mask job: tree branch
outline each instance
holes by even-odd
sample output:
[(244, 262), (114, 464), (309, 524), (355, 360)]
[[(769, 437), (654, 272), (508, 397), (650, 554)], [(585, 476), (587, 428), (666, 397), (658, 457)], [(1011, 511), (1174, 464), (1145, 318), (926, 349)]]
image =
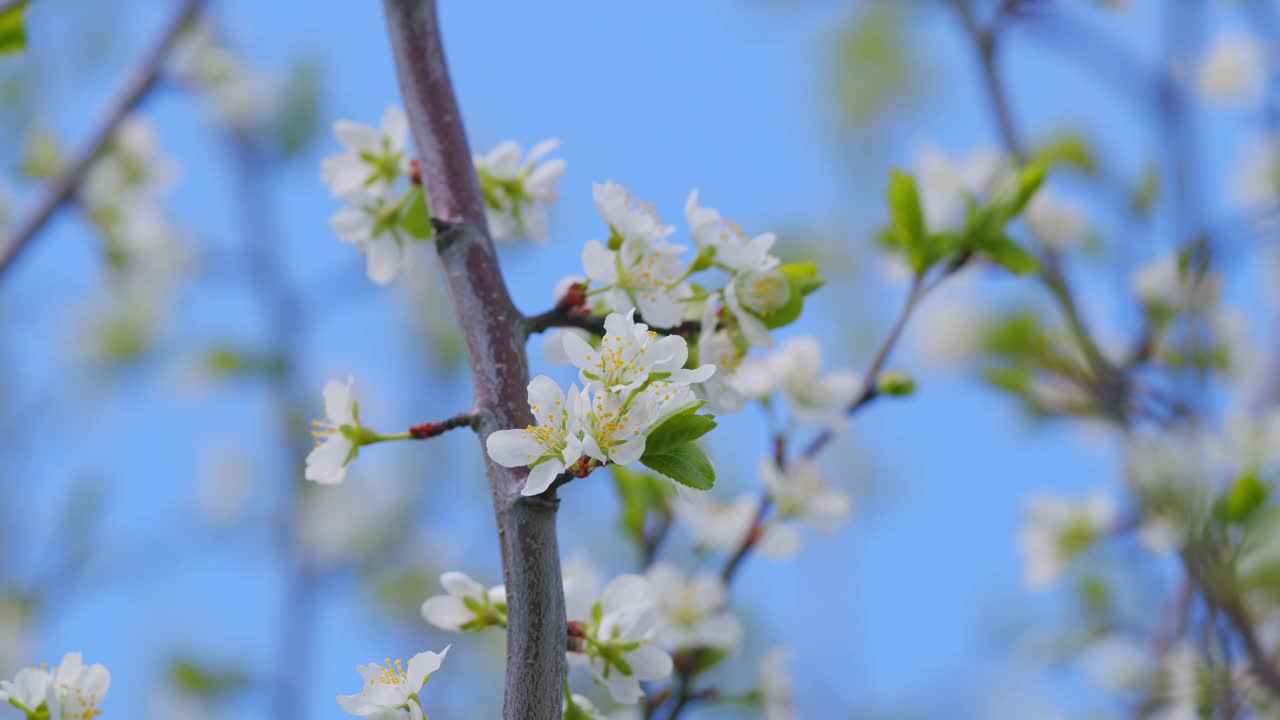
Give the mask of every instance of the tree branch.
[(153, 46), (138, 62), (84, 143), (64, 168), (50, 180), (29, 212), (0, 243), (0, 274), (8, 269), (21, 251), (60, 207), (73, 197), (75, 190), (94, 161), (111, 140), (120, 124), (134, 109), (155, 85), (160, 76), (163, 63), (179, 34), (200, 8), (202, 0), (182, 0), (171, 20), (165, 25)]
[[(540, 333), (552, 328), (563, 327), (582, 329), (601, 336), (605, 333), (604, 324), (604, 316), (594, 315), (583, 315), (570, 308), (558, 305), (550, 310), (525, 318), (525, 330), (528, 335)], [(673, 328), (661, 329), (664, 333), (686, 337), (695, 336), (702, 330), (700, 321), (693, 320), (683, 322)], [(643, 322), (643, 318), (637, 315), (636, 322)]]
[[(524, 349), (524, 318), (515, 310), (503, 280), (485, 220), (470, 151), (446, 63), (434, 0), (383, 0), (387, 26), (404, 102), (421, 164), (422, 177), (432, 213), (445, 226), (436, 241), (442, 269), (466, 343), (475, 388), (478, 435), (483, 439), (498, 429), (527, 426), (532, 420), (526, 398), (528, 373)], [(508, 469), (494, 463), (485, 457), (499, 536), (509, 611), (504, 716), (510, 720), (553, 720), (560, 717), (565, 676), (565, 613), (555, 525), (556, 498), (523, 498), (519, 491), (527, 477), (527, 468)]]
[(474, 411), (467, 411), (438, 422), (427, 422), (412, 426), (408, 432), (412, 438), (421, 440), (438, 436), (451, 430), (466, 427), (475, 429), (480, 416)]

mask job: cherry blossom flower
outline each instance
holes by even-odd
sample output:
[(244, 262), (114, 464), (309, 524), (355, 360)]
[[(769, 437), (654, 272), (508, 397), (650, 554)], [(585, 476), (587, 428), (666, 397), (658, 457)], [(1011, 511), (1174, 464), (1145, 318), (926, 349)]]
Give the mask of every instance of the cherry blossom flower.
[(536, 424), (522, 429), (499, 430), (489, 435), (486, 441), (487, 452), (493, 461), (505, 467), (529, 466), (531, 470), (522, 491), (523, 495), (535, 495), (545, 491), (556, 477), (591, 448), (584, 447), (582, 437), (583, 423), (591, 411), (591, 399), (588, 390), (579, 391), (576, 385), (571, 388), (567, 397), (561, 388), (549, 377), (540, 375), (534, 378), (528, 386), (528, 399)]
[(849, 406), (853, 401), (861, 386), (860, 376), (850, 370), (821, 374), (821, 348), (816, 338), (804, 336), (788, 339), (776, 354), (764, 359), (747, 358), (739, 367), (734, 382), (738, 391), (749, 397), (763, 399), (780, 390), (786, 397), (792, 416), (798, 420), (832, 428), (839, 428), (843, 423)]
[(406, 202), (413, 195), (393, 196), (386, 191), (367, 188), (357, 188), (346, 195), (345, 199), (350, 203), (336, 211), (330, 220), (330, 228), (345, 243), (356, 246), (366, 257), (368, 278), (377, 285), (387, 285), (401, 272), (412, 264), (413, 257), (412, 250), (414, 239), (401, 225)]
[(1239, 31), (1226, 31), (1217, 35), (1212, 41), (1196, 69), (1196, 86), (1201, 97), (1209, 103), (1221, 105), (1240, 105), (1254, 102), (1259, 99), (1265, 74), (1265, 50), (1252, 35)]
[(1024, 583), (1032, 589), (1041, 589), (1050, 585), (1062, 574), (1067, 564), (1111, 528), (1115, 521), (1115, 508), (1111, 496), (1099, 489), (1080, 501), (1047, 494), (1033, 495), (1028, 502), (1026, 516), (1018, 541), (1024, 560)]
[[(674, 512), (699, 546), (725, 552), (733, 552), (739, 548), (752, 530), (761, 500), (749, 495), (741, 495), (727, 505), (708, 498), (698, 497), (691, 499), (685, 496), (684, 501), (675, 504)], [(777, 559), (788, 557), (798, 551), (802, 542), (799, 532), (792, 525), (766, 522), (760, 528), (755, 547), (763, 555)]]
[(609, 223), (611, 234), (608, 246), (598, 241), (588, 242), (582, 252), (583, 269), (589, 279), (600, 286), (601, 299), (612, 311), (624, 313), (635, 307), (650, 327), (669, 328), (679, 324), (684, 314), (680, 300), (691, 294), (684, 281), (685, 268), (679, 254), (685, 249), (662, 240), (674, 230), (661, 225), (652, 210), (636, 201), (620, 186), (610, 183), (593, 187), (598, 212)]
[(423, 652), (413, 657), (406, 667), (402, 661), (387, 660), (384, 665), (372, 664), (356, 667), (364, 682), (364, 686), (358, 694), (337, 696), (337, 702), (347, 713), (376, 720), (391, 720), (408, 717), (412, 720), (425, 720), (417, 695), (433, 673), (439, 669), (451, 646), (447, 647), (439, 653)]
[(794, 716), (792, 709), (792, 698), (793, 692), (790, 675), (785, 667), (791, 653), (784, 648), (776, 648), (764, 654), (760, 660), (759, 671), (765, 720), (792, 720)]
[(557, 139), (549, 139), (535, 145), (523, 162), (519, 161), (524, 148), (518, 143), (510, 141), (501, 143), (484, 155), (477, 154), (473, 157), (483, 197), (487, 222), (491, 235), (495, 240), (512, 239), (523, 233), (540, 244), (548, 240), (548, 230), (545, 206), (557, 201), (557, 184), (566, 167), (565, 161), (557, 158), (538, 163), (559, 145)]
[(763, 485), (770, 492), (775, 508), (774, 519), (781, 521), (795, 519), (823, 532), (834, 532), (851, 514), (851, 502), (846, 494), (829, 489), (824, 485), (820, 471), (812, 461), (801, 459), (791, 461), (784, 469), (780, 469), (772, 459), (763, 459), (760, 464), (760, 474)]
[(698, 206), (698, 190), (694, 189), (688, 196), (685, 207), (686, 218), (695, 243), (699, 249), (714, 249), (714, 259), (717, 264), (734, 273), (753, 272), (765, 272), (775, 269), (781, 261), (769, 253), (777, 239), (775, 233), (764, 233), (749, 239), (740, 226), (726, 219), (716, 210)]
[(725, 609), (727, 602), (727, 589), (718, 574), (707, 572), (699, 573), (688, 579), (674, 564), (660, 561), (649, 568), (645, 575), (651, 597), (661, 616), (656, 638), (658, 642), (669, 648), (715, 648), (729, 652), (739, 646), (744, 635), (740, 620)]
[(398, 179), (408, 176), (411, 168), (406, 151), (408, 132), (408, 121), (402, 109), (397, 106), (389, 106), (383, 113), (380, 129), (347, 120), (337, 120), (332, 128), (345, 151), (327, 157), (322, 161), (321, 170), (322, 178), (335, 197), (346, 199), (363, 190), (376, 198)]
[(583, 652), (571, 652), (568, 656), (571, 662), (588, 664), (596, 680), (606, 687), (615, 701), (627, 705), (635, 704), (644, 697), (640, 683), (660, 679), (670, 675), (673, 666), (671, 657), (654, 643), (658, 626), (658, 613), (650, 598), (644, 577), (639, 575), (619, 575), (608, 584), (599, 598), (591, 607), (589, 617), (569, 616), (570, 620), (581, 624), (584, 635)]
[(110, 682), (110, 673), (102, 664), (83, 665), (82, 653), (72, 652), (65, 655), (60, 665), (52, 671), (52, 682), (47, 699), (50, 720), (79, 720), (96, 717), (101, 714), (99, 707), (109, 688)]
[(448, 594), (429, 597), (421, 607), (421, 614), (426, 621), (442, 629), (455, 631), (479, 629), (490, 626), (506, 627), (506, 591), (502, 584), (488, 589), (461, 572), (445, 572), (439, 580)]
[(655, 380), (663, 380), (676, 386), (704, 382), (715, 373), (715, 365), (705, 365), (693, 370), (683, 369), (689, 354), (685, 338), (675, 335), (660, 336), (645, 324), (634, 322), (635, 308), (624, 314), (611, 312), (604, 321), (606, 332), (597, 351), (576, 335), (564, 336), (565, 353), (580, 372), (581, 379), (584, 384), (596, 385), (611, 393), (630, 393), (648, 385)]
[(318, 442), (306, 459), (305, 479), (324, 484), (337, 484), (344, 480), (347, 466), (359, 451), (353, 437), (353, 431), (360, 427), (358, 416), (358, 404), (353, 388), (353, 378), (349, 375), (345, 384), (337, 380), (330, 380), (323, 389), (324, 404), (326, 416), (323, 421), (312, 421), (316, 429), (311, 432)]
[(19, 670), (12, 681), (0, 681), (0, 704), (9, 704), (30, 714), (36, 713), (39, 708), (46, 703), (53, 683), (52, 673), (42, 668), (32, 667)]
[(706, 400), (708, 410), (718, 414), (726, 414), (740, 411), (745, 406), (746, 398), (737, 391), (735, 383), (736, 372), (742, 361), (743, 352), (734, 341), (728, 330), (720, 325), (718, 317), (722, 302), (718, 295), (712, 295), (704, 305), (697, 348), (699, 360), (715, 366), (716, 370), (714, 374), (696, 387), (697, 393)]

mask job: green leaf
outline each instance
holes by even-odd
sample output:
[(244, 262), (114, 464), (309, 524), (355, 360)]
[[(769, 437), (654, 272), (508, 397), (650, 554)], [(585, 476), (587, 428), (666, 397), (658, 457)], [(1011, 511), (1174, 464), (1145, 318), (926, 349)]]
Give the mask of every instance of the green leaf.
[(1002, 222), (1019, 216), (1034, 195), (1042, 185), (1047, 171), (1046, 163), (1042, 161), (1035, 161), (1024, 166), (1019, 172), (1016, 184), (1003, 200), (994, 201), (993, 206), (997, 207), (999, 216)]
[(646, 442), (646, 452), (661, 452), (673, 447), (694, 441), (718, 426), (713, 416), (696, 414), (704, 403), (700, 401), (669, 417), (649, 433)]
[(412, 197), (401, 219), (401, 227), (412, 236), (421, 240), (430, 240), (434, 235), (434, 229), (431, 223), (430, 216), (423, 189), (415, 186), (411, 191)]
[(652, 470), (686, 486), (699, 490), (708, 490), (713, 487), (715, 479), (714, 467), (703, 451), (695, 443), (687, 443), (654, 454), (647, 451), (641, 458), (641, 463)]
[(1221, 522), (1238, 524), (1246, 521), (1266, 500), (1269, 494), (1269, 488), (1261, 482), (1256, 472), (1248, 472), (1237, 479), (1217, 501), (1214, 508), (1215, 517)]
[(177, 687), (188, 694), (203, 697), (213, 697), (227, 694), (243, 688), (248, 683), (248, 678), (244, 673), (237, 670), (225, 670), (202, 665), (193, 660), (174, 660), (169, 669), (170, 678)]
[(1058, 166), (1072, 168), (1091, 175), (1097, 172), (1098, 164), (1093, 152), (1087, 141), (1082, 135), (1072, 132), (1064, 132), (1044, 142), (1032, 153), (1032, 157), (1050, 166)]
[(1039, 271), (1040, 263), (1035, 257), (1026, 251), (1016, 242), (1006, 235), (1000, 234), (989, 238), (981, 244), (981, 249), (989, 255), (992, 261), (1013, 273), (1019, 275), (1031, 274)]
[(673, 489), (671, 484), (654, 475), (630, 470), (626, 467), (614, 465), (611, 468), (622, 507), (622, 525), (627, 534), (637, 542), (643, 539), (646, 520), (650, 512), (657, 508), (664, 508)]
[(896, 243), (904, 250), (910, 267), (918, 274), (922, 273), (938, 260), (938, 254), (927, 236), (919, 195), (915, 179), (910, 175), (894, 169), (890, 176), (887, 193), (893, 231), (897, 237)]
[(787, 302), (780, 307), (766, 314), (753, 313), (770, 329), (776, 329), (790, 324), (799, 318), (803, 310), (804, 297), (825, 285), (825, 280), (820, 277), (816, 264), (811, 262), (787, 263), (776, 268), (787, 280), (790, 285), (790, 292)]
[(21, 52), (26, 48), (25, 14), (28, 3), (24, 0), (0, 13), (0, 56)]

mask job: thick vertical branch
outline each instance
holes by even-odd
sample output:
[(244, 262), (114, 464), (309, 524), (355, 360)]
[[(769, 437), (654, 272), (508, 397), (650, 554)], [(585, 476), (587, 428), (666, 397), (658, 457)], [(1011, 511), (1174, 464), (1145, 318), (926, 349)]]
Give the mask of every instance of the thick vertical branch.
[[(445, 61), (434, 0), (384, 0), (389, 34), (406, 108), (422, 167), (423, 184), (440, 231), (436, 241), (444, 275), (466, 343), (475, 388), (479, 438), (483, 439), (497, 429), (525, 426), (532, 421), (525, 398), (528, 374), (524, 350), (523, 317), (513, 308), (486, 225), (467, 140)], [(555, 528), (555, 499), (524, 498), (518, 493), (528, 471), (500, 467), (486, 458), (509, 600), (508, 641), (504, 717), (513, 720), (551, 720), (560, 716), (565, 669), (566, 622)]]

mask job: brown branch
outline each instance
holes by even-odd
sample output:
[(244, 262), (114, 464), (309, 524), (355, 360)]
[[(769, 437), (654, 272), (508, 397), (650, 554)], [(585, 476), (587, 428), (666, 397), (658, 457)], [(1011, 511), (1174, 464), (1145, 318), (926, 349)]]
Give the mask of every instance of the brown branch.
[(420, 440), (432, 438), (458, 428), (468, 427), (475, 430), (480, 416), (474, 411), (468, 411), (437, 422), (427, 422), (412, 426), (408, 431), (412, 438)]
[[(524, 348), (524, 319), (514, 307), (501, 274), (492, 240), (489, 236), (468, 143), (446, 63), (434, 0), (383, 0), (387, 26), (405, 106), (411, 126), (432, 214), (443, 230), (435, 240), (442, 268), (467, 349), (475, 389), (478, 433), (482, 439), (498, 429), (528, 426), (532, 421), (526, 398), (528, 372)], [(553, 497), (523, 498), (519, 492), (529, 473), (525, 468), (507, 469), (485, 458), (499, 536), (505, 584), (509, 594), (508, 638), (503, 717), (513, 720), (553, 720), (560, 717), (565, 676), (565, 612), (555, 524), (557, 502)]]
[(171, 20), (165, 25), (155, 43), (138, 62), (114, 97), (99, 121), (70, 162), (55, 175), (41, 192), (34, 206), (0, 242), (0, 273), (5, 272), (43, 226), (60, 208), (73, 198), (76, 189), (95, 160), (111, 140), (122, 121), (135, 109), (155, 85), (161, 74), (163, 64), (178, 36), (201, 6), (201, 0), (183, 0)]
[[(584, 315), (572, 309), (558, 305), (550, 310), (525, 318), (525, 330), (527, 335), (537, 334), (552, 328), (562, 327), (582, 329), (597, 335), (605, 334), (604, 323), (605, 317), (598, 315)], [(695, 320), (683, 322), (673, 328), (662, 329), (664, 333), (687, 337), (696, 336), (701, 330), (701, 323)], [(643, 322), (643, 318), (637, 314), (635, 322)]]

